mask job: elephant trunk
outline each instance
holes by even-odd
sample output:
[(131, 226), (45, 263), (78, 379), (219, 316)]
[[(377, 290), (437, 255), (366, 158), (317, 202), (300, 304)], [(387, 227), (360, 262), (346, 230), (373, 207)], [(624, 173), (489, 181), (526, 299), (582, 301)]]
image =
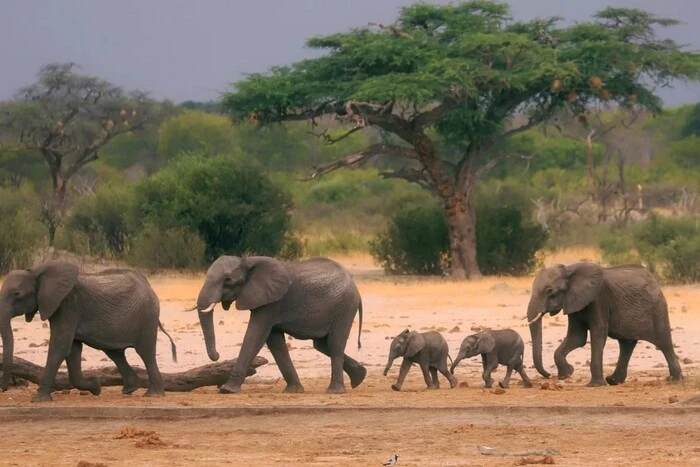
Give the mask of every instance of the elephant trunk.
[(9, 313), (7, 318), (3, 318), (3, 322), (0, 326), (0, 336), (2, 340), (3, 349), (2, 370), (2, 381), (0, 384), (0, 388), (4, 393), (9, 387), (11, 382), (13, 362), (14, 339), (10, 321), (11, 317)]
[(394, 361), (396, 357), (390, 355), (388, 361), (388, 362), (383, 373), (384, 376), (387, 376), (388, 373), (393, 364), (393, 360)]
[(460, 351), (452, 363), (450, 370), (450, 373), (453, 374), (455, 369), (464, 357), (464, 356), (463, 352)]
[(219, 354), (216, 349), (216, 344), (213, 320), (213, 311), (205, 312), (198, 311), (198, 315), (204, 338), (207, 352), (209, 359), (216, 362), (219, 358)]
[(541, 308), (537, 306), (531, 301), (528, 307), (528, 319), (530, 323), (529, 327), (531, 335), (532, 342), (533, 360), (535, 367), (540, 374), (546, 378), (550, 378), (550, 374), (545, 370), (542, 361), (542, 319), (544, 312), (540, 311), (543, 307)]

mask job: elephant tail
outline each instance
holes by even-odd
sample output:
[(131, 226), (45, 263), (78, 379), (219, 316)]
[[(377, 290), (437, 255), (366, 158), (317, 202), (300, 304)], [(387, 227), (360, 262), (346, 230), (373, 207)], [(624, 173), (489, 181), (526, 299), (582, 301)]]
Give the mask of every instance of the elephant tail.
[(451, 366), (452, 365), (454, 365), (454, 363), (450, 355), (449, 354), (448, 352), (447, 357), (448, 358), (449, 358)]
[(177, 351), (176, 346), (172, 338), (168, 332), (165, 329), (160, 321), (158, 321), (158, 324), (160, 329), (169, 339), (171, 343), (171, 346), (172, 358), (174, 362), (177, 362)]
[(358, 306), (359, 314), (359, 320), (358, 341), (358, 350), (362, 349), (361, 348), (361, 335), (362, 331), (363, 313), (362, 301), (360, 297), (359, 308)]

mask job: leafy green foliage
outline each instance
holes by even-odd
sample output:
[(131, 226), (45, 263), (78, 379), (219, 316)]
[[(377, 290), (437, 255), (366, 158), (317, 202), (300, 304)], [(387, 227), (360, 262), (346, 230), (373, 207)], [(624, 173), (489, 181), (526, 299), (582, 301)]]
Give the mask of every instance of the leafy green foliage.
[(165, 121), (159, 129), (158, 142), (158, 152), (168, 160), (173, 159), (183, 153), (196, 152), (206, 152), (212, 154), (228, 154), (234, 151), (236, 147), (232, 125), (229, 119), (221, 115), (192, 111), (186, 111)]
[(180, 269), (195, 270), (204, 267), (205, 263), (204, 259), (206, 249), (206, 245), (199, 235), (185, 228), (161, 228), (147, 223), (134, 239), (133, 246), (126, 259), (130, 265), (147, 269), (153, 272), (165, 269)]
[(28, 184), (19, 189), (12, 187), (0, 187), (0, 274), (5, 274), (13, 269), (32, 267), (38, 249), (44, 242), (46, 233), (38, 218), (36, 208), (39, 203), (36, 195)]
[(182, 228), (199, 235), (206, 245), (206, 260), (210, 261), (221, 255), (260, 255), (275, 256), (282, 250), (290, 229), (290, 211), (292, 204), (290, 195), (271, 182), (257, 167), (241, 157), (211, 155), (204, 153), (178, 158), (173, 164), (137, 186), (137, 202), (140, 223), (150, 223), (162, 229)]
[[(443, 274), (450, 266), (448, 228), (442, 210), (434, 204), (408, 203), (394, 212), (391, 217), (387, 229), (370, 242), (370, 253), (388, 274)], [(482, 203), (477, 210), (480, 220), (477, 226), (477, 249), (480, 269), (486, 274), (523, 275), (533, 270), (537, 265), (536, 253), (544, 247), (549, 235), (539, 226), (525, 220), (520, 210), (513, 206), (500, 206), (495, 203)]]
[(612, 234), (601, 242), (600, 246), (603, 252), (603, 259), (610, 264), (643, 263), (653, 272), (668, 282), (674, 283), (685, 282), (700, 282), (700, 220), (696, 218), (665, 218), (655, 214), (651, 214), (648, 219), (632, 229), (631, 235)]
[(682, 168), (691, 169), (700, 167), (700, 136), (692, 135), (681, 140), (671, 143), (670, 150), (672, 160)]

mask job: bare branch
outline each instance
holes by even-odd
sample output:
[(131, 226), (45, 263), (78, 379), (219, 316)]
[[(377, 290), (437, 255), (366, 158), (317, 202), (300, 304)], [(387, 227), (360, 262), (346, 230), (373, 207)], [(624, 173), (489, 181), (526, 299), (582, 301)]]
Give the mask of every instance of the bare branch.
[(394, 171), (379, 172), (380, 177), (387, 179), (402, 179), (412, 183), (416, 183), (423, 188), (432, 191), (434, 189), (427, 177), (426, 169), (417, 169), (408, 167), (404, 167)]
[(501, 136), (501, 138), (508, 138), (515, 135), (526, 131), (534, 127), (543, 122), (543, 119), (539, 118), (535, 118), (533, 119), (529, 119), (528, 123), (527, 123), (516, 128), (511, 129), (505, 132)]
[(323, 139), (324, 143), (329, 145), (334, 144), (350, 136), (354, 133), (365, 128), (362, 126), (356, 126), (351, 129), (340, 136), (336, 138), (331, 137), (328, 133), (328, 128), (324, 129), (324, 131), (320, 133), (316, 133), (311, 130), (309, 133), (319, 138)]

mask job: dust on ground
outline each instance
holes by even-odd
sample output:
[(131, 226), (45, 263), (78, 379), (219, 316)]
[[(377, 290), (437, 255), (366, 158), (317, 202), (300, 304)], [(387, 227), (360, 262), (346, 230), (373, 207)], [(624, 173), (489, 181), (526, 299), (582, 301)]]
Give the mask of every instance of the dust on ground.
[[(663, 287), (670, 307), (673, 337), (687, 382), (670, 385), (664, 380), (668, 373), (663, 355), (648, 343), (640, 342), (631, 358), (628, 382), (621, 386), (588, 389), (590, 346), (571, 352), (569, 359), (576, 369), (573, 377), (557, 386), (541, 378), (532, 367), (527, 324), (523, 319), (533, 278), (491, 278), (467, 283), (435, 278), (387, 278), (364, 256), (341, 259), (356, 277), (365, 309), (361, 351), (355, 346), (359, 324), (357, 318), (346, 351), (368, 367), (369, 376), (361, 386), (341, 396), (325, 395), (330, 373), (329, 359), (314, 350), (310, 341), (288, 340), (290, 353), (306, 391), (303, 395), (280, 394), (285, 384), (267, 348), (259, 353), (270, 361), (244, 387), (242, 395), (219, 395), (215, 388), (201, 388), (190, 393), (168, 393), (165, 398), (142, 398), (143, 389), (130, 396), (122, 396), (119, 388), (105, 388), (100, 396), (55, 393), (53, 407), (95, 406), (174, 407), (328, 407), (328, 412), (277, 413), (202, 420), (79, 420), (3, 421), (4, 435), (0, 441), (0, 465), (91, 465), (224, 465), (379, 465), (396, 452), (400, 455), (399, 465), (517, 465), (521, 457), (489, 458), (478, 453), (475, 445), (482, 444), (503, 450), (554, 448), (563, 453), (553, 457), (557, 465), (657, 465), (661, 462), (679, 465), (700, 465), (700, 415), (663, 413), (700, 390), (700, 285)], [(387, 378), (382, 376), (390, 339), (405, 328), (442, 331), (454, 356), (463, 337), (485, 327), (516, 329), (526, 342), (525, 369), (536, 385), (533, 389), (523, 388), (516, 374), (504, 394), (482, 388), (480, 358), (463, 361), (454, 373), (462, 384), (452, 391), (441, 376), (441, 390), (426, 391), (420, 370), (414, 366), (400, 394), (390, 389), (398, 374), (398, 360)], [(173, 372), (209, 363), (195, 312), (180, 311), (193, 305), (203, 278), (198, 276), (156, 275), (150, 280), (161, 300), (161, 320), (178, 345), (179, 363), (171, 362), (168, 339), (160, 332), (158, 349), (160, 371)], [(216, 310), (215, 315), (218, 348), (222, 359), (236, 358), (250, 312)], [(49, 329), (17, 319), (12, 322), (15, 330), (15, 355), (43, 366)], [(554, 317), (544, 320), (545, 363), (553, 370), (552, 353), (566, 333), (566, 319)], [(29, 402), (35, 386), (0, 393), (0, 407), (22, 406), (37, 407)], [(112, 365), (101, 352), (84, 347), (84, 368)], [(595, 253), (583, 250), (545, 259), (546, 264), (596, 258)], [(609, 339), (604, 358), (605, 369), (611, 373), (619, 351), (616, 342)], [(124, 428), (152, 432), (148, 441), (117, 438)], [(540, 407), (600, 407), (603, 412), (557, 413)], [(490, 414), (492, 407), (532, 407), (528, 412)], [(131, 365), (143, 366), (135, 351), (126, 351)], [(504, 376), (501, 367), (493, 374), (496, 381)], [(639, 412), (624, 411), (638, 406)]]

